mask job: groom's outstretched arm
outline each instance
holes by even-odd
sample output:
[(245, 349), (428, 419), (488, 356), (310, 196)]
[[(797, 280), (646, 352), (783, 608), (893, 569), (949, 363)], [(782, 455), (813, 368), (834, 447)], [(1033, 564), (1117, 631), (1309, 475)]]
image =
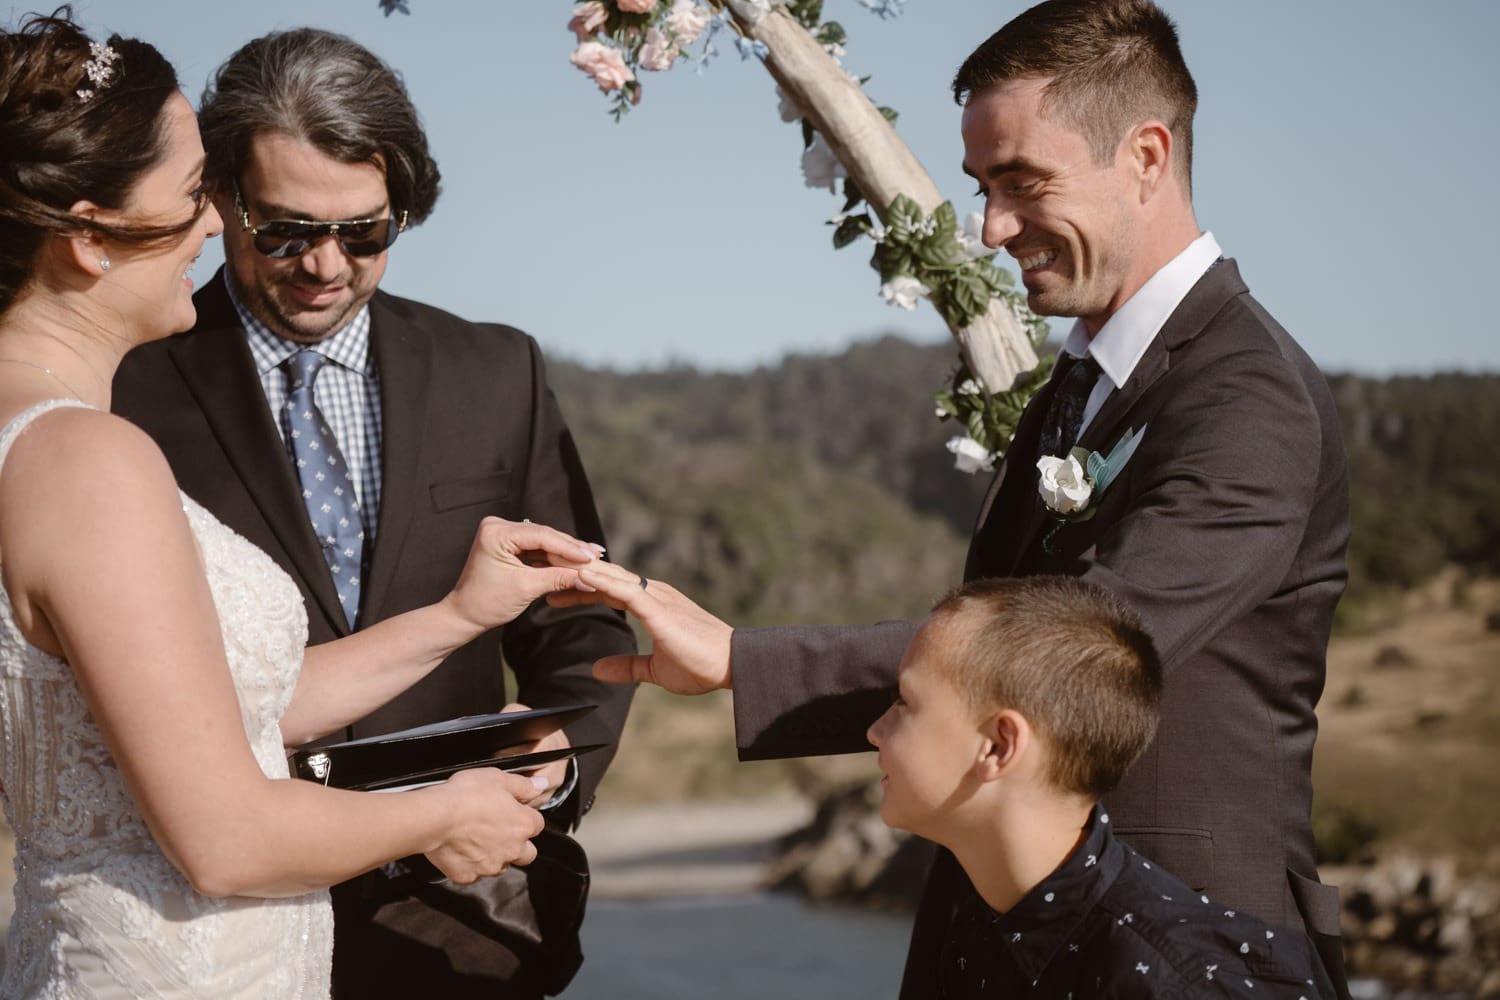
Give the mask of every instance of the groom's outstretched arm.
[(642, 578), (615, 564), (596, 563), (583, 581), (596, 589), (596, 594), (567, 593), (548, 597), (554, 604), (603, 603), (633, 613), (654, 640), (651, 653), (603, 658), (595, 666), (596, 677), (618, 683), (648, 682), (678, 694), (700, 694), (725, 688), (733, 690), (737, 743), (742, 760), (867, 751), (866, 729), (890, 705), (894, 697), (897, 665), (916, 625), (908, 622), (889, 622), (867, 627), (799, 627), (734, 629), (667, 584)]

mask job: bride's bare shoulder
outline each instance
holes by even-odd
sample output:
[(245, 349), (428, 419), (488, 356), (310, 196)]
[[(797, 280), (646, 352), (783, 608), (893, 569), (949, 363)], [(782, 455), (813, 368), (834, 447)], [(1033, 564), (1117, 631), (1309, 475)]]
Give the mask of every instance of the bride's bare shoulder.
[(0, 510), (8, 513), (19, 508), (31, 518), (45, 519), (60, 508), (74, 514), (79, 506), (95, 508), (97, 516), (105, 517), (137, 509), (138, 505), (157, 503), (165, 496), (175, 497), (176, 487), (169, 465), (158, 446), (146, 433), (127, 420), (97, 409), (70, 406), (54, 408), (33, 418), (15, 440), (0, 472)]

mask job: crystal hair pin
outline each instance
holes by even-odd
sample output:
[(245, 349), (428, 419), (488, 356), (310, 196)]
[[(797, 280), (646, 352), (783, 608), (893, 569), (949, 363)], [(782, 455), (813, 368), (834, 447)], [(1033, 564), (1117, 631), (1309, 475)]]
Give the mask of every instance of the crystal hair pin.
[(109, 85), (114, 74), (114, 65), (120, 58), (119, 53), (109, 45), (97, 42), (90, 42), (91, 58), (85, 62), (84, 69), (87, 77), (93, 88), (80, 89), (75, 92), (82, 101), (89, 101), (95, 96), (96, 88), (101, 89)]

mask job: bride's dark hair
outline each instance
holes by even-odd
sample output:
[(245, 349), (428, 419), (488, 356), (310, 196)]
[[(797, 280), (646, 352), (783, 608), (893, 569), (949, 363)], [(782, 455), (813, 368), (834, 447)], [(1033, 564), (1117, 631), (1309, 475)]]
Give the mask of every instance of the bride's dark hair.
[(174, 239), (191, 228), (198, 216), (170, 226), (106, 224), (71, 214), (69, 207), (83, 198), (109, 209), (120, 209), (139, 180), (164, 157), (166, 142), (162, 109), (179, 87), (174, 68), (151, 44), (112, 35), (107, 44), (117, 56), (108, 62), (112, 75), (102, 84), (91, 80), (86, 63), (100, 64), (88, 37), (72, 19), (71, 8), (64, 5), (49, 16), (31, 15), (14, 31), (0, 30), (0, 314), (10, 309), (32, 279), (38, 252), (48, 237), (88, 232), (116, 242), (138, 245)]

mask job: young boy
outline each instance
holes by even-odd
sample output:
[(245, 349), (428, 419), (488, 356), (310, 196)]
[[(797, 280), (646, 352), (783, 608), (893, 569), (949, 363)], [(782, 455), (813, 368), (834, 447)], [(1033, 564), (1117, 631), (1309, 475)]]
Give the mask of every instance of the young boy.
[(1299, 931), (1276, 927), (1213, 902), (1117, 840), (1099, 803), (1153, 738), (1162, 683), (1160, 661), (1135, 615), (1106, 591), (1073, 578), (1046, 576), (974, 581), (942, 600), (912, 640), (900, 666), (898, 700), (868, 731), (884, 773), (882, 819), (947, 847), (974, 887), (963, 894), (943, 949), (941, 997), (1182, 997), (1329, 998), (1334, 993), (1308, 939)]

